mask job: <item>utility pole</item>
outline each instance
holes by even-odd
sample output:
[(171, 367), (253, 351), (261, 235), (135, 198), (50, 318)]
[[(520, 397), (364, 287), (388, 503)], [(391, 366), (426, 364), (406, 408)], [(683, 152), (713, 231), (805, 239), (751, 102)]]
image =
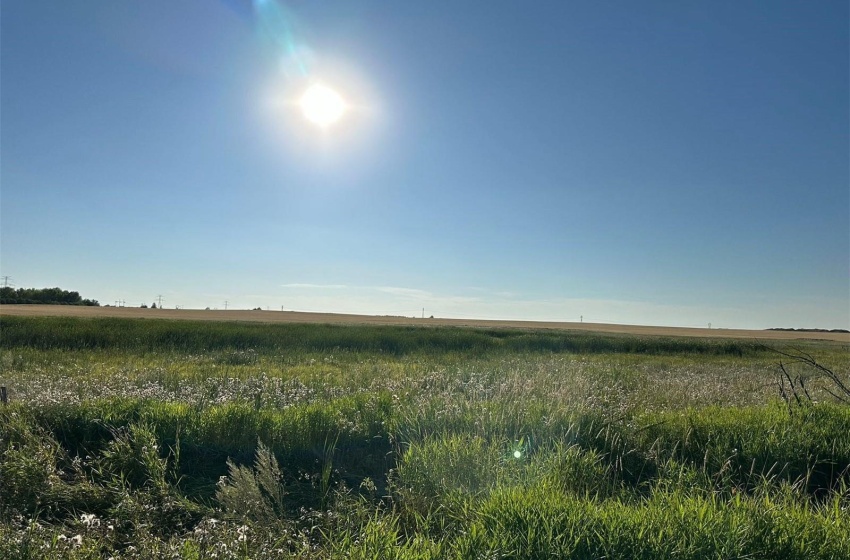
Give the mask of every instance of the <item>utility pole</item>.
[(584, 323), (583, 322), (583, 315), (581, 315), (580, 318), (580, 322)]

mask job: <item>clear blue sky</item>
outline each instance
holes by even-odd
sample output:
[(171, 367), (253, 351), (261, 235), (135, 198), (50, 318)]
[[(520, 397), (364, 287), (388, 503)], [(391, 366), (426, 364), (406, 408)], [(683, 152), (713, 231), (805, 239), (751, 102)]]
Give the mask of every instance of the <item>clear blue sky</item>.
[[(850, 327), (850, 45), (847, 1), (595, 2), (464, 2), (165, 0), (4, 0), (2, 7), (0, 272), (21, 287), (63, 287), (106, 303), (149, 304), (161, 293), (167, 307), (261, 308), (408, 315), (532, 319), (719, 327)], [(306, 122), (294, 101), (313, 80), (334, 88), (353, 106), (342, 121), (324, 131)]]

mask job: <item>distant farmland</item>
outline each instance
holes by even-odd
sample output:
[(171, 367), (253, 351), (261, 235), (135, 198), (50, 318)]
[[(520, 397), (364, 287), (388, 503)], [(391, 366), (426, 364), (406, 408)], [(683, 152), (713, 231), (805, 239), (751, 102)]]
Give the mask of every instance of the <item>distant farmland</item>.
[(312, 323), (360, 325), (441, 326), (492, 328), (550, 329), (652, 336), (685, 336), (689, 337), (782, 340), (827, 340), (850, 343), (850, 333), (777, 330), (714, 329), (702, 328), (666, 327), (569, 322), (511, 321), (406, 317), (275, 311), (163, 309), (146, 309), (131, 307), (89, 307), (50, 305), (1, 305), (0, 316), (53, 316), (78, 317), (151, 318), (202, 321), (232, 321), (274, 323)]

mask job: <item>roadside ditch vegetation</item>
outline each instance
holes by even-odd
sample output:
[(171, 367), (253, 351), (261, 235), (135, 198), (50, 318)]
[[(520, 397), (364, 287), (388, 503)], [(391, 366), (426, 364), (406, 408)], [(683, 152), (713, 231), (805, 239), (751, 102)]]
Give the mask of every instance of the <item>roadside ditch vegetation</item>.
[(367, 559), (725, 559), (729, 558), (850, 559), (850, 402), (850, 345), (834, 342), (781, 342), (602, 335), (565, 331), (194, 322), (186, 321), (5, 317), (0, 322), (0, 385), (7, 387), (9, 403), (0, 406), (0, 558)]

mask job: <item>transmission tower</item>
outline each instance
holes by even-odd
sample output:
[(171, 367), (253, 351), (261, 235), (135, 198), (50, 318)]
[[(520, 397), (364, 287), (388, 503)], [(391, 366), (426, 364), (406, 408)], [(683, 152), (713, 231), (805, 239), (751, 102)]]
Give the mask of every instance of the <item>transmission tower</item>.
[(225, 300), (224, 305), (225, 310), (227, 310), (229, 302), (230, 301)]
[(158, 295), (157, 297), (159, 305), (158, 306), (161, 310), (162, 306), (162, 300), (163, 296), (162, 295)]

